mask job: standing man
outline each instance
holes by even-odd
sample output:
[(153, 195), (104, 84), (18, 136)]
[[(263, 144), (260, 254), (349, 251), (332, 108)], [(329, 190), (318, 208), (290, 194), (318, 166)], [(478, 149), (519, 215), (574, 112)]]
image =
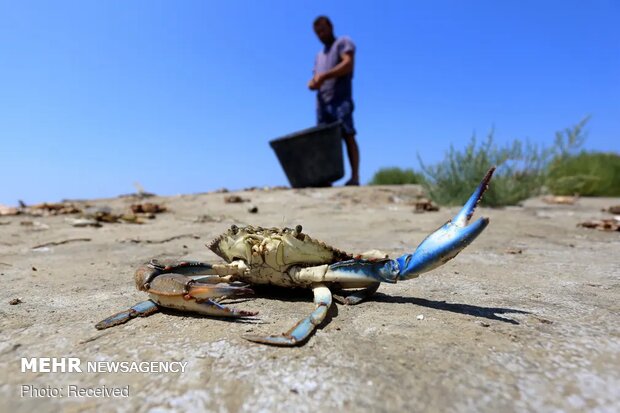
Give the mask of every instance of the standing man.
[(318, 16), (313, 23), (314, 32), (325, 47), (317, 53), (313, 73), (313, 77), (308, 84), (309, 89), (317, 91), (317, 124), (324, 124), (341, 120), (343, 132), (343, 137), (346, 143), (352, 174), (351, 178), (345, 185), (359, 185), (359, 151), (355, 136), (356, 132), (354, 128), (352, 114), (354, 107), (352, 96), (352, 81), (353, 75), (355, 46), (349, 37), (344, 36), (337, 39), (334, 35), (332, 22), (325, 16)]

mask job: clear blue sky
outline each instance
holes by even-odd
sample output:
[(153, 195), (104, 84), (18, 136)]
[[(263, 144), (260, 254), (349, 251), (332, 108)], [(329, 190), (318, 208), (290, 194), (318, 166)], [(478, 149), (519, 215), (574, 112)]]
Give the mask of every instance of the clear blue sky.
[(377, 169), (385, 166), (418, 167), (417, 152), (428, 164), (440, 160), (451, 143), (462, 148), (474, 132), (483, 137), (494, 126), (498, 143), (520, 137), (550, 144), (556, 131), (574, 124), (590, 113), (588, 149), (620, 152), (620, 2), (613, 0), (587, 1), (362, 1), (65, 1), (0, 1), (0, 203), (57, 201), (63, 198), (107, 197), (134, 191), (133, 182), (140, 182), (146, 190), (160, 194), (192, 193), (216, 189), (288, 184), (267, 141), (315, 124), (314, 95), (306, 89), (316, 51), (321, 47), (312, 30), (312, 20), (321, 13), (332, 17), (337, 35), (349, 35), (357, 45), (354, 85), (355, 117), (362, 157), (361, 178), (366, 183)]

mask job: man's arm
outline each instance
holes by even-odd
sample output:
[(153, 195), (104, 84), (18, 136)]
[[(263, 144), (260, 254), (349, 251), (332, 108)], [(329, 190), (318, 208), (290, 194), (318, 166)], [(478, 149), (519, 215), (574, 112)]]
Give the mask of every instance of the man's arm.
[(322, 84), (325, 80), (342, 76), (347, 75), (353, 72), (354, 64), (354, 51), (348, 51), (340, 54), (341, 60), (338, 64), (328, 71), (321, 73), (315, 73), (314, 77), (309, 81), (308, 87), (312, 90), (319, 89)]

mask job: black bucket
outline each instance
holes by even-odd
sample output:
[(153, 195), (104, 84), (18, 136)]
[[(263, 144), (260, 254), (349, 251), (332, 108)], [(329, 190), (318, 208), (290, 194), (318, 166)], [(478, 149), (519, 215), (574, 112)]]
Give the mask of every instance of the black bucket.
[(342, 147), (342, 133), (340, 121), (326, 125), (322, 125), (304, 130), (270, 141), (270, 145), (274, 150), (290, 183), (293, 188), (330, 186), (334, 181), (341, 179), (344, 175), (344, 171)]

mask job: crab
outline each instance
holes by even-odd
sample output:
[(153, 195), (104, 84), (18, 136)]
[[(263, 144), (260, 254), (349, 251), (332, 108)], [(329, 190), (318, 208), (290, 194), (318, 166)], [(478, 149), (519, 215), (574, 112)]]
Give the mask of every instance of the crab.
[(421, 274), (438, 267), (453, 258), (476, 238), (488, 226), (489, 220), (484, 217), (468, 224), (479, 201), (487, 188), (495, 168), (491, 168), (466, 203), (454, 218), (426, 237), (412, 254), (406, 254), (394, 259), (376, 251), (355, 256), (310, 238), (299, 225), (294, 228), (231, 227), (207, 246), (226, 263), (216, 264), (194, 261), (152, 261), (138, 268), (134, 276), (137, 289), (148, 293), (150, 299), (139, 303), (98, 323), (95, 328), (103, 329), (124, 323), (135, 317), (151, 315), (163, 307), (213, 316), (242, 318), (256, 316), (257, 312), (241, 310), (225, 306), (220, 301), (226, 298), (235, 298), (252, 294), (250, 286), (264, 284), (285, 287), (299, 287), (313, 289), (315, 309), (285, 333), (274, 335), (243, 335), (249, 341), (278, 346), (294, 346), (304, 343), (325, 318), (334, 298), (342, 304), (355, 305), (374, 294), (382, 282), (389, 283), (416, 278)]

